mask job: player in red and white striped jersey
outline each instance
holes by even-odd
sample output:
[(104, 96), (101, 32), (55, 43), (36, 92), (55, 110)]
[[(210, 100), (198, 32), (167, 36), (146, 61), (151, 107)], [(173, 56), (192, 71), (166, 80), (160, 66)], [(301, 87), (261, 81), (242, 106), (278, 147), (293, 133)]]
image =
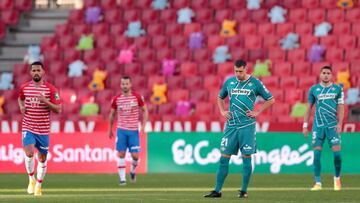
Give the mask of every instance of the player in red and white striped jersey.
[[(45, 72), (43, 64), (40, 62), (35, 62), (30, 65), (30, 73), (32, 77), (32, 81), (26, 83), (20, 87), (18, 101), (21, 112), (23, 114), (22, 127), (22, 143), (25, 153), (25, 164), (27, 172), (29, 176), (29, 184), (27, 190), (29, 194), (33, 194), (37, 196), (42, 195), (41, 188), (41, 184), (46, 172), (46, 160), (48, 151), (50, 127), (50, 111), (57, 113), (61, 113), (61, 107), (60, 98), (57, 89), (52, 85), (43, 79)], [(35, 180), (34, 173), (34, 151), (36, 147), (39, 153), (38, 154), (37, 181)]]
[(144, 133), (145, 127), (148, 117), (148, 112), (144, 100), (142, 96), (135, 92), (131, 91), (131, 81), (130, 77), (125, 76), (121, 78), (121, 87), (122, 93), (112, 99), (112, 106), (111, 111), (109, 117), (109, 127), (108, 134), (109, 138), (113, 138), (113, 132), (112, 132), (115, 115), (117, 112), (117, 128), (116, 149), (118, 152), (118, 169), (120, 180), (120, 185), (126, 185), (125, 168), (126, 167), (125, 160), (126, 151), (128, 148), (133, 160), (131, 165), (130, 176), (133, 183), (136, 180), (135, 169), (137, 167), (139, 158), (138, 154), (140, 151), (139, 132), (138, 128), (139, 124), (140, 110), (142, 113), (142, 119), (140, 131), (140, 135)]

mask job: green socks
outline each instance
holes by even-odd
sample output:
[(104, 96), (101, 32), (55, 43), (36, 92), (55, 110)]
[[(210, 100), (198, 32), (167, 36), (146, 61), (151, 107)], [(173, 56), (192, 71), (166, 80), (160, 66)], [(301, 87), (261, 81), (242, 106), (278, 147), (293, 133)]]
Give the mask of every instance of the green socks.
[(252, 171), (251, 158), (252, 157), (245, 157), (241, 158), (243, 159), (243, 177), (242, 188), (241, 190), (245, 192), (247, 192), (247, 188), (249, 183)]
[(229, 162), (230, 158), (225, 157), (221, 156), (220, 160), (220, 164), (217, 172), (217, 176), (215, 190), (216, 192), (220, 192), (223, 186), (225, 180), (228, 173), (229, 167)]
[(342, 158), (341, 160), (341, 155), (340, 151), (335, 151), (334, 154), (334, 159), (335, 173), (335, 177), (338, 177), (336, 178), (340, 177), (341, 168)]
[(317, 183), (321, 183), (320, 175), (321, 169), (321, 151), (319, 150), (314, 150), (314, 160), (313, 162), (314, 168), (315, 182)]

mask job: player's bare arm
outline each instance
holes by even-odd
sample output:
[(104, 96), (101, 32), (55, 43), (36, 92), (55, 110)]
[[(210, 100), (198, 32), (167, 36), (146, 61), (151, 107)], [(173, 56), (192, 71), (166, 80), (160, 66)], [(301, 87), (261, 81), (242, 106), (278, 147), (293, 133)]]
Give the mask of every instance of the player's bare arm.
[(19, 98), (18, 97), (18, 102), (20, 109), (21, 113), (24, 114), (25, 114), (26, 109), (25, 105), (24, 100), (23, 100)]
[(344, 118), (344, 114), (345, 110), (344, 104), (339, 104), (337, 108), (338, 113), (338, 117), (337, 132), (340, 133), (341, 131)]
[(309, 132), (308, 127), (308, 123), (311, 113), (313, 106), (313, 104), (311, 104), (307, 103), (307, 106), (304, 118), (303, 129), (303, 134), (306, 139), (307, 137)]
[(115, 117), (116, 110), (115, 109), (111, 109), (109, 116), (109, 124), (108, 135), (110, 139), (113, 137), (113, 129), (112, 131), (113, 127), (113, 124)]
[(143, 113), (141, 125), (140, 131), (140, 135), (142, 135), (145, 131), (146, 124), (148, 120), (148, 110), (146, 106), (147, 105), (145, 105), (141, 107), (141, 109)]
[(226, 110), (226, 107), (224, 99), (218, 98), (217, 101), (220, 112), (223, 117), (227, 120), (231, 119), (231, 116), (230, 112)]
[(55, 104), (48, 100), (44, 95), (40, 94), (39, 93), (38, 98), (39, 100), (47, 105), (53, 112), (57, 113), (61, 113), (61, 104)]
[(272, 99), (265, 101), (263, 105), (257, 110), (252, 111), (248, 111), (246, 115), (250, 117), (256, 118), (254, 117), (256, 117), (261, 113), (270, 107), (275, 103), (275, 99), (273, 97)]

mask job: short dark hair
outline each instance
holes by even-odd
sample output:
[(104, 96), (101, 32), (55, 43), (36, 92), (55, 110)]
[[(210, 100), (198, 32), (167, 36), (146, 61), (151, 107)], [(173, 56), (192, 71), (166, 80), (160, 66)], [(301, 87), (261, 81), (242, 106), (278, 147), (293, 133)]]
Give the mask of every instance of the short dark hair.
[(43, 63), (39, 61), (36, 61), (30, 64), (30, 69), (31, 69), (33, 65), (40, 65), (43, 70), (44, 68), (44, 64)]
[(332, 73), (332, 67), (330, 66), (323, 66), (320, 71), (324, 70), (325, 69), (330, 70)]
[(247, 64), (246, 61), (245, 61), (241, 59), (237, 60), (236, 60), (234, 64), (236, 67), (246, 67)]
[(131, 83), (131, 79), (130, 76), (122, 76), (121, 79), (129, 80)]

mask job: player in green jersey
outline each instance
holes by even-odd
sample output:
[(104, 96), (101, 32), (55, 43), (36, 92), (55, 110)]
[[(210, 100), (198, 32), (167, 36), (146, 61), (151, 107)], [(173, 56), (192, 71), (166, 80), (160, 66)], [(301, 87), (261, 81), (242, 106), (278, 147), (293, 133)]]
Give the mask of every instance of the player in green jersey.
[(341, 190), (340, 171), (341, 173), (341, 156), (340, 152), (341, 148), (341, 140), (340, 135), (344, 114), (344, 94), (341, 86), (331, 83), (332, 75), (332, 68), (328, 66), (324, 66), (321, 70), (320, 75), (320, 83), (312, 86), (309, 91), (308, 100), (308, 107), (304, 118), (303, 131), (305, 138), (308, 136), (308, 123), (312, 108), (315, 104), (315, 113), (312, 132), (312, 142), (314, 154), (314, 159), (313, 166), (314, 164), (315, 185), (310, 189), (313, 191), (321, 190), (322, 188), (320, 175), (321, 167), (321, 163), (320, 163), (322, 147), (326, 138), (329, 145), (334, 153), (335, 177), (334, 178), (334, 190)]
[[(243, 179), (242, 188), (239, 194), (240, 198), (247, 198), (247, 189), (250, 178), (252, 172), (251, 157), (252, 154), (256, 153), (255, 124), (255, 118), (262, 112), (271, 106), (275, 101), (271, 93), (266, 88), (261, 81), (247, 73), (247, 69), (246, 62), (242, 60), (237, 60), (234, 65), (235, 76), (228, 79), (225, 82), (219, 93), (218, 100), (219, 109), (221, 113), (227, 120), (225, 129), (220, 148), (221, 152), (220, 164), (217, 172), (216, 185), (214, 190), (203, 196), (212, 198), (221, 197), (221, 190), (229, 169), (229, 162), (231, 155), (237, 155), (239, 150), (241, 151), (243, 163)], [(254, 104), (257, 96), (260, 96), (266, 100), (259, 110), (254, 110)], [(229, 97), (229, 110), (226, 110), (224, 98)]]

